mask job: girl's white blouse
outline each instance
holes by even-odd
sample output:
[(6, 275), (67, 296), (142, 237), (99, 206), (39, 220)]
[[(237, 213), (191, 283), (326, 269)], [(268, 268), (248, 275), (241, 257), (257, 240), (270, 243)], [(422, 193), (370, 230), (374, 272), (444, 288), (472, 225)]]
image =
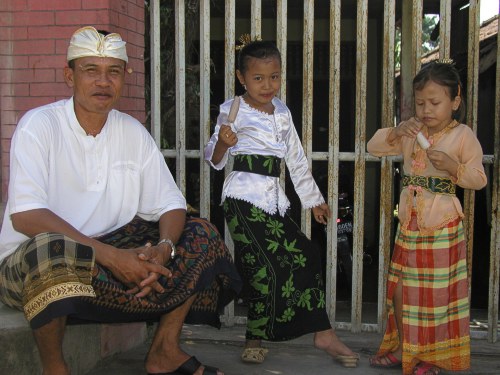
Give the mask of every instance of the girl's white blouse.
[[(222, 124), (228, 124), (227, 118), (233, 99), (228, 100), (220, 106), (220, 111), (214, 133), (205, 148), (205, 159), (213, 168), (220, 170), (224, 168), (228, 160), (228, 155), (247, 154), (273, 156), (284, 159), (289, 171), (294, 187), (303, 207), (307, 209), (317, 206), (325, 202), (323, 197), (311, 174), (305, 154), (293, 123), (290, 111), (282, 101), (275, 97), (272, 101), (275, 109), (273, 115), (261, 112), (249, 106), (241, 96), (239, 111), (231, 129), (236, 133), (238, 140), (237, 144), (229, 149), (219, 163), (215, 166), (211, 161), (218, 138), (219, 129)], [(239, 171), (233, 171), (226, 177), (223, 187), (221, 203), (228, 197), (244, 200), (252, 204), (270, 214), (274, 214), (278, 211), (282, 217), (290, 206), (290, 203), (279, 183), (280, 178)]]

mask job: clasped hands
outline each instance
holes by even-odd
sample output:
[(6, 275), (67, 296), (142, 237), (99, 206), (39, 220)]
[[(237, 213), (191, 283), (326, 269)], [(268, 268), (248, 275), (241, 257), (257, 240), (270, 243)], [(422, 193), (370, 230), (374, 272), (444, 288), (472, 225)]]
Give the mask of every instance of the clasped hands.
[(135, 294), (137, 298), (145, 297), (154, 291), (158, 293), (164, 293), (164, 288), (158, 281), (161, 276), (168, 278), (172, 277), (172, 272), (164, 266), (170, 258), (170, 253), (166, 247), (154, 246), (148, 243), (145, 246), (132, 249), (119, 249), (118, 263), (113, 266), (112, 273), (129, 288), (126, 293)]

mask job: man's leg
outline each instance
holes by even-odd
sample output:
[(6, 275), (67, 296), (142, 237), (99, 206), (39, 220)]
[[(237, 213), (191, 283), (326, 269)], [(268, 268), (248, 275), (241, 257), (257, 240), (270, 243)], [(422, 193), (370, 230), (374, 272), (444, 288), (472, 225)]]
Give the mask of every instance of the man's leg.
[[(146, 363), (146, 369), (150, 374), (172, 372), (176, 369), (183, 363), (191, 357), (181, 350), (179, 343), (181, 333), (185, 318), (196, 296), (196, 294), (188, 299), (185, 303), (181, 305), (169, 313), (162, 316), (159, 323), (150, 349), (147, 356)], [(203, 365), (197, 370), (196, 375), (201, 375), (203, 372)], [(224, 375), (220, 371), (218, 375)]]
[(42, 363), (43, 375), (69, 375), (70, 371), (64, 359), (62, 349), (66, 323), (66, 317), (62, 317), (51, 320), (51, 322), (37, 329), (32, 330), (36, 342)]

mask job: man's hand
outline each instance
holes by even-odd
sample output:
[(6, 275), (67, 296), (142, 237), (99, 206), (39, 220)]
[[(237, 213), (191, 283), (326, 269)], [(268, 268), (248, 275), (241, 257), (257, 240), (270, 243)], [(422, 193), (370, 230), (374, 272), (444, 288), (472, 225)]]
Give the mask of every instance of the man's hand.
[(157, 281), (162, 275), (168, 278), (172, 276), (171, 271), (162, 265), (165, 261), (164, 254), (155, 246), (147, 245), (141, 248), (122, 250), (124, 249), (117, 249), (120, 253), (111, 267), (109, 267), (115, 277), (129, 287), (128, 293), (137, 293), (136, 297), (145, 297), (154, 290), (159, 293), (163, 293), (164, 289)]
[[(164, 265), (171, 259), (171, 251), (166, 251), (169, 249), (159, 246), (153, 246), (148, 242), (144, 247), (135, 249), (139, 259), (153, 264)], [(139, 284), (141, 285), (128, 292), (135, 293), (137, 297), (143, 297), (149, 295), (154, 290), (159, 293), (163, 293), (164, 291), (163, 287), (157, 281), (162, 274), (154, 272), (149, 274), (150, 275)], [(167, 269), (169, 275), (165, 277), (171, 277), (171, 272)]]

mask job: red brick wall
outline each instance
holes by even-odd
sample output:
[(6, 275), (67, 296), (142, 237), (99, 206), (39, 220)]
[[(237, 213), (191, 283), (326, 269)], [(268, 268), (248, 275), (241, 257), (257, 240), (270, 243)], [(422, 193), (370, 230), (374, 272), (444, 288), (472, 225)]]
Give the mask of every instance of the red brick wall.
[(135, 117), (144, 124), (146, 117), (144, 95), (144, 0), (0, 0), (0, 118), (2, 201), (6, 201), (9, 170), (9, 157), (10, 141), (18, 120), (29, 109), (71, 96), (71, 91), (64, 82), (62, 71), (66, 63), (66, 52), (70, 36), (77, 28), (88, 25), (113, 32), (118, 32), (127, 43), (129, 62), (128, 67), (134, 71), (127, 76), (123, 95), (117, 107)]

